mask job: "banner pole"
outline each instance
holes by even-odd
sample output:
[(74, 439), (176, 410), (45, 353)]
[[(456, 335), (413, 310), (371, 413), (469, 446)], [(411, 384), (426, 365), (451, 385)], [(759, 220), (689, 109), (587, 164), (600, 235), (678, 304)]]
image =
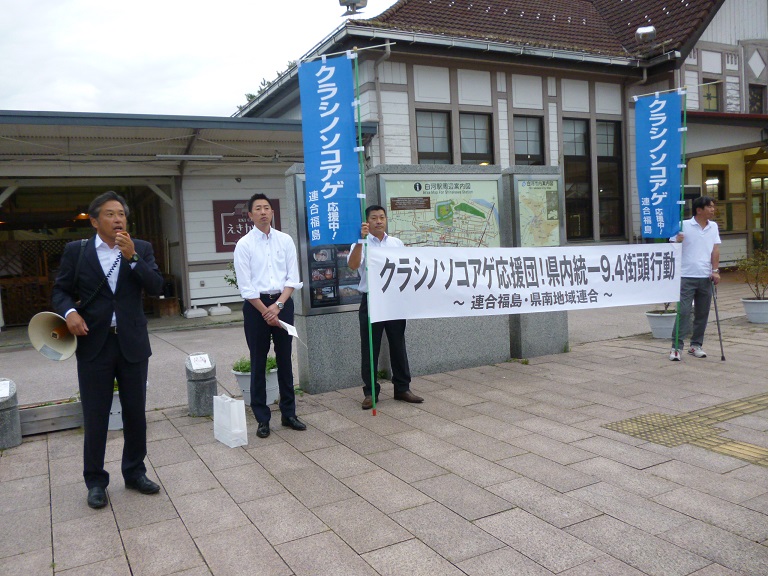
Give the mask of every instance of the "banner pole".
[[(360, 179), (359, 193), (361, 216), (361, 221), (365, 221), (366, 200), (365, 177), (365, 168), (364, 147), (362, 139), (362, 127), (360, 105), (360, 93), (358, 57), (358, 48), (354, 46), (353, 51), (355, 55), (354, 66), (356, 110), (357, 144)], [(374, 358), (372, 328), (370, 317), (370, 286), (367, 281), (368, 277), (368, 263), (367, 250), (368, 246), (367, 239), (364, 239), (363, 246), (363, 250), (365, 265), (363, 272), (366, 276), (366, 283), (369, 287), (368, 292), (362, 296), (367, 299), (368, 311), (367, 317), (369, 360), (372, 403), (372, 414), (374, 417), (377, 413), (376, 406), (377, 401), (376, 394), (376, 383), (374, 365)]]
[[(684, 209), (684, 192), (686, 168), (687, 121), (687, 90), (682, 93), (682, 110), (683, 116), (682, 123), (683, 127), (682, 134), (681, 159), (680, 201), (679, 219), (680, 233), (683, 229)], [(675, 350), (679, 343), (680, 301), (678, 297), (677, 308), (677, 312), (675, 322)]]

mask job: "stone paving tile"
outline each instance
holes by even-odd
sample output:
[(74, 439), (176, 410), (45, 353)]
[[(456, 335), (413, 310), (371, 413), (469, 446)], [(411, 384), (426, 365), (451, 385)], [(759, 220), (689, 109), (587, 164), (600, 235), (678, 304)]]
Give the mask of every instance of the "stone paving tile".
[(368, 455), (368, 460), (395, 476), (408, 483), (445, 474), (447, 470), (409, 451), (392, 444), (394, 449)]
[(599, 511), (528, 478), (520, 478), (515, 480), (487, 488), (489, 491), (549, 523), (560, 528), (600, 515)]
[[(486, 400), (474, 394), (461, 390), (450, 388), (438, 390), (430, 392), (430, 396), (459, 406), (471, 406), (471, 405), (486, 401)], [(476, 384), (473, 388), (475, 392), (488, 391), (492, 389)]]
[(83, 452), (83, 440), (84, 436), (82, 428), (78, 428), (47, 435), (48, 455), (48, 460), (53, 460), (66, 457), (77, 456), (82, 456)]
[(472, 523), (438, 503), (432, 503), (391, 514), (392, 518), (433, 550), (454, 564), (468, 559), (503, 547), (501, 542)]
[(688, 522), (690, 518), (666, 507), (605, 482), (602, 482), (568, 492), (569, 497), (577, 499), (615, 518), (651, 534), (657, 534)]
[[(124, 488), (115, 488), (108, 491), (111, 505), (119, 528), (122, 531), (127, 529), (140, 527), (159, 522), (178, 518), (177, 510), (171, 502), (167, 494), (162, 489), (159, 494), (149, 495), (144, 495), (132, 490), (128, 490)], [(85, 496), (80, 498), (85, 504)]]
[(524, 453), (523, 450), (508, 443), (464, 427), (462, 432), (453, 436), (448, 436), (443, 439), (448, 442), (487, 460), (494, 462)]
[(719, 474), (679, 461), (670, 461), (646, 470), (652, 474), (691, 488), (734, 503), (740, 503), (764, 494), (768, 493), (768, 487), (745, 482)]
[(569, 443), (588, 438), (593, 436), (593, 434), (571, 426), (563, 425), (546, 418), (534, 417), (520, 422), (518, 426), (522, 428), (542, 435), (564, 443)]
[(464, 430), (464, 428), (450, 420), (425, 412), (416, 416), (405, 418), (402, 421), (413, 428), (440, 438), (461, 434)]
[(219, 487), (219, 483), (214, 476), (200, 460), (191, 461), (159, 467), (155, 468), (163, 487), (172, 499), (183, 495), (207, 490)]
[(435, 459), (451, 452), (458, 451), (458, 447), (423, 431), (417, 430), (390, 435), (388, 438), (402, 447), (430, 461), (435, 462)]
[(307, 456), (333, 476), (339, 479), (374, 471), (380, 469), (375, 464), (343, 445), (337, 445), (332, 447), (307, 452)]
[(642, 572), (617, 559), (607, 555), (605, 555), (560, 573), (559, 576), (643, 576)]
[(700, 521), (693, 521), (664, 533), (659, 536), (680, 547), (693, 552), (739, 573), (754, 575), (763, 574), (768, 574), (768, 548), (724, 530)]
[(178, 497), (174, 499), (173, 503), (190, 536), (194, 538), (228, 530), (250, 524), (249, 519), (237, 505), (232, 498), (224, 489), (219, 488)]
[(307, 415), (302, 418), (305, 422), (324, 433), (329, 434), (356, 427), (357, 424), (332, 410), (325, 410)]
[(250, 576), (256, 573), (265, 576), (288, 576), (293, 573), (283, 560), (256, 528), (249, 523), (246, 525), (199, 537), (194, 540), (214, 574), (225, 574), (229, 576)]
[(457, 420), (457, 423), (477, 432), (498, 440), (506, 442), (510, 439), (531, 434), (530, 432), (519, 427), (514, 426), (502, 421), (487, 415), (474, 416), (474, 417)]
[[(304, 452), (333, 446), (339, 444), (331, 436), (309, 425), (306, 431), (296, 431), (289, 428), (282, 427), (278, 420), (277, 429), (275, 426), (275, 419), (273, 419), (272, 433), (284, 440), (299, 451)], [(254, 431), (252, 438), (259, 440)]]
[(195, 418), (196, 422), (186, 426), (179, 426), (176, 420), (173, 423), (176, 428), (187, 441), (192, 446), (209, 443), (216, 442), (213, 432), (213, 420), (207, 418)]
[(653, 475), (653, 467), (643, 470), (639, 470), (630, 466), (601, 457), (591, 459), (573, 464), (569, 467), (608, 483), (646, 498), (652, 497), (679, 488), (679, 484)]
[(702, 569), (692, 573), (688, 576), (741, 576), (740, 574), (725, 567), (721, 565), (717, 564), (710, 564), (710, 565)]
[(760, 496), (749, 500), (740, 502), (741, 505), (746, 507), (752, 510), (759, 512), (763, 514), (768, 515), (768, 494), (764, 494)]
[(742, 416), (729, 420), (732, 424), (764, 432), (768, 431), (768, 411), (761, 411), (759, 412)]
[(546, 576), (555, 574), (508, 546), (475, 557), (456, 564), (461, 570), (469, 576)]
[(564, 465), (570, 464), (595, 457), (594, 453), (580, 448), (572, 444), (566, 444), (538, 434), (532, 433), (532, 434), (516, 438), (510, 439), (509, 443), (535, 454)]
[(147, 441), (149, 442), (171, 438), (178, 437), (181, 435), (169, 420), (164, 419), (147, 423)]
[[(56, 523), (69, 521), (84, 517), (93, 515), (93, 511), (87, 505), (87, 489), (82, 480), (74, 483), (52, 487), (50, 491), (50, 499), (49, 504), (51, 508), (52, 522), (55, 526)], [(109, 489), (108, 493), (111, 502), (112, 491)]]
[(364, 427), (357, 425), (353, 428), (347, 429), (328, 434), (334, 439), (359, 454), (365, 456), (378, 453), (397, 448), (396, 444)]
[(725, 501), (690, 488), (682, 488), (657, 496), (652, 500), (678, 511), (691, 517), (734, 533), (754, 541), (762, 541), (768, 538), (768, 517), (745, 507)]
[[(479, 398), (484, 401), (490, 401), (496, 403), (500, 403), (510, 407), (517, 408), (536, 403), (536, 401), (525, 396), (510, 394), (507, 389), (503, 388), (501, 389), (497, 388), (490, 388), (487, 392), (483, 392), (478, 395)], [(536, 392), (540, 389), (532, 387), (529, 387), (521, 393), (529, 392), (530, 393)]]
[(643, 469), (669, 460), (669, 458), (638, 447), (629, 446), (623, 443), (603, 437), (593, 437), (591, 438), (571, 443), (571, 445), (588, 451), (595, 455), (599, 455), (609, 459), (617, 461), (637, 469)]
[[(552, 391), (543, 391), (525, 395), (541, 403), (547, 404), (561, 408), (569, 409), (576, 409), (593, 404), (593, 402), (572, 396)], [(577, 378), (581, 381), (581, 377)]]
[(131, 570), (125, 557), (122, 553), (120, 556), (63, 571), (56, 569), (56, 575), (69, 576), (131, 576)]
[(263, 446), (256, 446), (247, 450), (249, 454), (271, 474), (274, 475), (286, 472), (295, 471), (314, 466), (314, 462), (292, 446), (285, 442), (279, 442), (270, 444)]
[(298, 501), (294, 496), (287, 492), (264, 498), (243, 503), (240, 507), (259, 530), (273, 546), (329, 530), (327, 526), (305, 506)]
[(13, 575), (53, 576), (52, 559), (52, 549), (50, 543), (48, 547), (28, 552), (0, 558), (0, 574)]
[(626, 444), (633, 446), (639, 446), (647, 443), (648, 441), (602, 427), (606, 424), (623, 420), (637, 416), (637, 414), (629, 413), (626, 418), (610, 419), (597, 418), (580, 422), (573, 424), (574, 427), (590, 432), (595, 436), (601, 436)]
[(254, 459), (243, 447), (231, 448), (220, 442), (215, 443), (199, 445), (194, 447), (195, 452), (211, 471), (215, 471), (244, 465), (253, 463)]
[(40, 454), (32, 454), (14, 453), (12, 448), (0, 457), (0, 482), (4, 483), (10, 481), (35, 476), (49, 474), (49, 463), (47, 459)]
[(0, 491), (0, 517), (10, 513), (43, 507), (49, 504), (50, 500), (49, 494), (49, 479), (47, 475), (37, 475), (2, 482), (2, 491)]
[(411, 539), (413, 535), (387, 516), (360, 497), (354, 497), (350, 499), (314, 508), (313, 512), (357, 553), (361, 554)]
[[(472, 410), (480, 414), (490, 417), (508, 424), (517, 425), (520, 421), (531, 418), (533, 414), (527, 411), (499, 403), (494, 401), (481, 404), (473, 405)], [(460, 419), (473, 418), (474, 414), (460, 416)], [(525, 408), (530, 407), (527, 404)]]
[(597, 482), (597, 478), (579, 471), (570, 466), (564, 466), (535, 454), (528, 453), (498, 462), (502, 465), (519, 474), (543, 484), (560, 492), (565, 492)]
[(743, 466), (724, 474), (724, 478), (734, 478), (745, 482), (758, 484), (763, 487), (768, 487), (768, 467), (749, 465), (742, 462)]
[(54, 562), (57, 570), (64, 570), (97, 562), (116, 557), (123, 556), (123, 547), (114, 517), (107, 508), (97, 514), (91, 514), (90, 516), (56, 524), (53, 527)]
[(604, 515), (567, 528), (567, 532), (620, 560), (636, 568), (648, 576), (687, 576), (694, 571), (708, 566), (710, 561), (700, 556), (672, 544), (667, 541), (642, 531), (616, 519)]
[(336, 502), (353, 497), (354, 493), (341, 482), (320, 467), (315, 465), (296, 472), (286, 472), (275, 475), (275, 478), (303, 504), (311, 509), (315, 507)]
[(376, 572), (342, 540), (331, 532), (325, 532), (276, 546), (277, 551), (296, 576), (377, 576)]
[(386, 471), (381, 470), (344, 479), (343, 482), (352, 490), (386, 514), (389, 514), (431, 502), (431, 498), (415, 488)]
[(412, 483), (413, 487), (417, 489), (439, 502), (452, 511), (471, 521), (506, 510), (512, 507), (509, 502), (478, 486), (454, 474), (447, 474)]
[(215, 477), (236, 503), (240, 503), (281, 493), (284, 489), (278, 481), (256, 461), (246, 465), (218, 470), (213, 473)]
[(19, 511), (4, 515), (0, 524), (0, 559), (51, 547), (51, 514), (49, 506), (45, 506), (37, 508)]
[(169, 520), (127, 530), (121, 532), (124, 548), (134, 576), (163, 576), (202, 566), (204, 562), (193, 540), (184, 527), (180, 519)]
[(480, 487), (484, 487), (510, 480), (519, 476), (515, 472), (465, 450), (460, 450), (435, 459), (437, 464), (464, 479)]
[[(573, 392), (573, 395), (590, 403), (592, 405), (576, 408), (577, 411), (594, 415), (606, 414), (610, 413), (607, 409), (612, 409), (613, 413), (647, 408), (647, 404), (634, 399), (621, 396), (614, 393), (608, 393), (595, 390), (579, 390)], [(615, 386), (615, 383), (610, 386)], [(616, 419), (622, 419), (621, 417)]]
[(370, 410), (364, 411), (360, 410), (354, 414), (347, 414), (347, 417), (355, 422), (359, 425), (382, 437), (398, 433), (406, 432), (413, 429), (400, 420), (377, 410), (377, 415), (373, 416)]
[(599, 550), (523, 510), (518, 508), (476, 521), (476, 525), (506, 544), (553, 572), (557, 573), (603, 555)]
[(464, 576), (465, 572), (458, 569), (423, 543), (415, 539), (379, 549), (361, 556), (382, 576)]
[(200, 457), (184, 438), (180, 436), (147, 443), (147, 451), (149, 460), (155, 468), (169, 465), (196, 460)]

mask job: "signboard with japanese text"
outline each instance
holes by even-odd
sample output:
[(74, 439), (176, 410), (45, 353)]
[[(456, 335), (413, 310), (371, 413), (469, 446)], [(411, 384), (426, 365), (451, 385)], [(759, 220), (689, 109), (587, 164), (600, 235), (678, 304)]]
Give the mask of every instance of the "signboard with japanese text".
[(306, 181), (306, 204), (308, 212), (308, 240), (312, 247), (330, 244), (350, 244), (358, 238), (361, 223), (360, 202), (360, 174), (356, 149), (355, 98), (351, 59), (347, 55), (302, 63), (299, 68), (299, 78)]
[(370, 248), (368, 252), (369, 309), (372, 322), (400, 319), (476, 316), (560, 311), (677, 301), (679, 297), (681, 244), (652, 244), (533, 248), (449, 248), (413, 247), (408, 249)]
[[(212, 200), (215, 236), (216, 252), (234, 252), (237, 241), (254, 227), (253, 223), (248, 216), (248, 200), (224, 200), (220, 201)], [(278, 200), (270, 199), (274, 215), (272, 226), (276, 229), (280, 230), (280, 209)]]
[(519, 218), (520, 246), (526, 247), (547, 246), (560, 246), (560, 198), (558, 190), (559, 181), (557, 177), (545, 177), (515, 176), (515, 188), (517, 203), (517, 211)]
[(388, 175), (382, 177), (382, 198), (387, 211), (388, 233), (398, 238), (407, 246), (425, 246), (494, 247), (500, 245), (498, 198), (499, 194), (499, 177), (495, 175), (486, 178), (476, 175), (412, 175), (395, 177)]
[(681, 141), (681, 103), (682, 95), (677, 92), (651, 95), (637, 99), (635, 111), (636, 115), (636, 150), (637, 180), (641, 216), (641, 233), (644, 238), (670, 238), (680, 230), (680, 209), (678, 203), (680, 199)]

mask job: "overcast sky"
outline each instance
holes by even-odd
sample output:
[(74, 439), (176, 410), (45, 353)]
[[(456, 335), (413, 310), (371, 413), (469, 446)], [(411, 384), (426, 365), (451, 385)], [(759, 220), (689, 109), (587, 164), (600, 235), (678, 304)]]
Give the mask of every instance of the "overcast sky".
[[(18, 110), (231, 116), (245, 100), (245, 93), (257, 93), (262, 78), (272, 79), (344, 22), (338, 0), (132, 0), (125, 3), (105, 0), (0, 0), (0, 110)], [(372, 18), (394, 4), (396, 0), (370, 0), (360, 18)]]

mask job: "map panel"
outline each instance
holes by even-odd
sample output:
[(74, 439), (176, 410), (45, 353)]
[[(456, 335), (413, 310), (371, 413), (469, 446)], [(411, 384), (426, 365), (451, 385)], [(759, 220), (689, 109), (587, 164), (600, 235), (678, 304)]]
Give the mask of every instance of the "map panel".
[(386, 186), (388, 225), (388, 233), (402, 240), (408, 246), (457, 247), (500, 247), (498, 200), (498, 180), (391, 180), (387, 179)]
[(552, 246), (560, 246), (560, 229), (558, 182), (555, 178), (545, 180), (519, 180), (517, 189), (521, 244), (522, 247)]

